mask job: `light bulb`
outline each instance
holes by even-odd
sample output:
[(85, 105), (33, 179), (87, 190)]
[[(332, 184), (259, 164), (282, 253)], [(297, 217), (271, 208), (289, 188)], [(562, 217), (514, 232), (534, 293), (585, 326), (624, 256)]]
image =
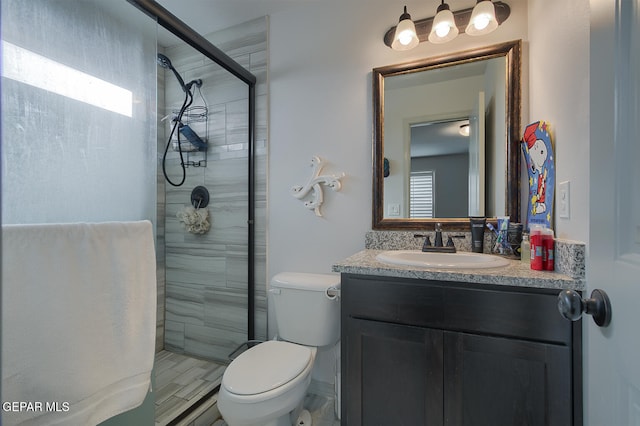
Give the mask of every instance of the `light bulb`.
[(450, 27), (448, 24), (444, 23), (443, 23), (439, 25), (438, 25), (435, 30), (437, 36), (443, 38), (441, 37), (445, 37), (450, 31)]
[(474, 27), (478, 30), (482, 30), (486, 28), (491, 20), (489, 16), (485, 14), (484, 14), (477, 16), (473, 23)]
[(398, 39), (400, 43), (404, 46), (409, 45), (413, 39), (413, 35), (411, 31), (407, 30), (405, 30), (398, 35)]

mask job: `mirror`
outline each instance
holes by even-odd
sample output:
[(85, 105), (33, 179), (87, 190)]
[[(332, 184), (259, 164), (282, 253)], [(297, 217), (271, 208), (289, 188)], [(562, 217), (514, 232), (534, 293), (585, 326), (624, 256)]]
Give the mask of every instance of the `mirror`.
[(520, 99), (521, 40), (509, 42), (407, 63), (387, 66), (373, 69), (374, 150), (373, 167), (373, 229), (416, 229), (438, 221), (450, 229), (469, 229), (468, 216), (510, 216), (512, 221), (519, 221)]

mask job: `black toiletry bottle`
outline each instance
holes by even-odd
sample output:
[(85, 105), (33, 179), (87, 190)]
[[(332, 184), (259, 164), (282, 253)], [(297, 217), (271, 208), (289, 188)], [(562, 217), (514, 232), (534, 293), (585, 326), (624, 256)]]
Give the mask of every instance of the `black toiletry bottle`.
[(486, 221), (486, 217), (470, 217), (471, 237), (471, 246), (472, 252), (479, 253), (483, 253), (484, 231)]

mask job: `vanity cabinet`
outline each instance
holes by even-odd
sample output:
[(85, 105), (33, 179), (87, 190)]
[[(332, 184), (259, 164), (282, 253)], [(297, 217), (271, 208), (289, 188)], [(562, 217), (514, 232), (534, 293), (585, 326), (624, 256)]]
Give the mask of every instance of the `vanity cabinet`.
[(342, 424), (347, 426), (370, 425), (454, 425), (480, 426), (547, 425), (582, 425), (581, 364), (581, 325), (564, 320), (557, 311), (557, 290), (347, 274), (342, 274), (341, 355)]

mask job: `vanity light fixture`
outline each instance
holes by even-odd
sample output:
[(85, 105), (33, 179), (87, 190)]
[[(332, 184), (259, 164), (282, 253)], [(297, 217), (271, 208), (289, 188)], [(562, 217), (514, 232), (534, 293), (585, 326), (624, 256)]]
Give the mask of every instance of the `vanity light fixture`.
[(441, 5), (437, 7), (437, 12), (434, 18), (431, 31), (428, 37), (429, 42), (438, 44), (447, 42), (454, 39), (458, 35), (459, 31), (456, 25), (454, 16), (450, 9), (449, 5), (442, 0)]
[(391, 46), (393, 50), (408, 50), (416, 47), (419, 43), (414, 22), (412, 20), (410, 15), (407, 11), (407, 7), (404, 5), (404, 13), (400, 16), (398, 25), (395, 28), (393, 39)]
[[(384, 36), (384, 43), (395, 50), (407, 50), (416, 46), (421, 42), (443, 43), (452, 40), (463, 30), (469, 35), (475, 36), (487, 34), (493, 31), (510, 16), (510, 6), (502, 1), (478, 0), (475, 7), (452, 12), (445, 1), (441, 0), (436, 16), (413, 21), (407, 11), (406, 5), (397, 26), (389, 29)], [(450, 24), (448, 33), (446, 23)]]

